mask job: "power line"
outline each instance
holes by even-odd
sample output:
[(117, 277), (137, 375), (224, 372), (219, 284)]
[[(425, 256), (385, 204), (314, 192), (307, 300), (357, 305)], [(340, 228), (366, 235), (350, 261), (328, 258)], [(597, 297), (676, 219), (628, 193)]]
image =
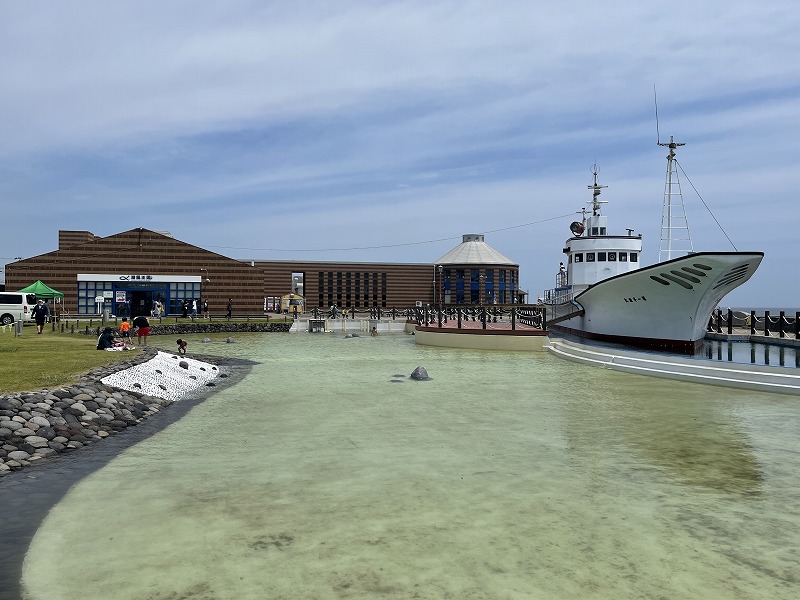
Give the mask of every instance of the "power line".
[[(206, 246), (210, 248), (270, 252), (321, 252), (344, 251), (370, 250), (412, 246), (430, 244), (445, 241), (451, 241), (461, 239), (457, 237), (438, 238), (430, 240), (371, 246), (307, 249), (309, 248), (266, 248), (244, 247), (220, 246)], [(482, 232), (483, 234), (500, 232), (539, 224), (573, 216), (573, 212), (563, 215), (549, 218), (536, 221)]]

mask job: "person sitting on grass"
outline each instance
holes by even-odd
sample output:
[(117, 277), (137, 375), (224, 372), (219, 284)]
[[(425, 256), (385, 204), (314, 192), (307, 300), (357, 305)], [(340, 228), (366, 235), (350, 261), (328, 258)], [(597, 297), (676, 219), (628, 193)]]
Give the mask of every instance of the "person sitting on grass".
[(177, 339), (178, 352), (181, 356), (186, 354), (187, 345), (187, 341), (179, 338), (180, 339)]
[(114, 347), (115, 337), (113, 331), (111, 327), (106, 327), (98, 338), (97, 350), (105, 350)]

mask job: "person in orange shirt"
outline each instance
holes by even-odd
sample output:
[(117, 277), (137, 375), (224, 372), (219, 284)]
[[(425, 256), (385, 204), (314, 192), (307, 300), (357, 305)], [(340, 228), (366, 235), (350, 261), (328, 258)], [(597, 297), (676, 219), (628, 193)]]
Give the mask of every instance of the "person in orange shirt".
[(131, 326), (126, 317), (123, 317), (119, 328), (120, 332), (123, 342), (127, 345), (131, 345), (131, 333), (130, 335)]

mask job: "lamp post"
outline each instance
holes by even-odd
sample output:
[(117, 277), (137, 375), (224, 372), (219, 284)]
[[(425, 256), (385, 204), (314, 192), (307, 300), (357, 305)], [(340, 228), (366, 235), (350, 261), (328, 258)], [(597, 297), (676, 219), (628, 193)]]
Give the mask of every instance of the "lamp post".
[(435, 303), (436, 285), (436, 265), (433, 265), (433, 291), (432, 289), (433, 294), (432, 303)]
[(439, 264), (438, 267), (439, 272), (440, 286), (438, 289), (438, 296), (439, 310), (441, 311), (443, 307), (442, 302), (442, 294), (443, 280), (442, 276), (443, 272), (443, 265)]
[(480, 274), (479, 277), (479, 299), (480, 305), (482, 308), (483, 304), (483, 299), (485, 292), (484, 286), (485, 278), (485, 274)]

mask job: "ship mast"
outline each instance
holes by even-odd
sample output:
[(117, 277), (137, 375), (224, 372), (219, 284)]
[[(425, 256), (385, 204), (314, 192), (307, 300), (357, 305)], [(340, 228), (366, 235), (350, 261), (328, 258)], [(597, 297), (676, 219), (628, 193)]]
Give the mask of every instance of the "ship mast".
[(659, 261), (669, 260), (673, 258), (673, 253), (680, 255), (693, 253), (694, 251), (685, 210), (684, 202), (681, 190), (677, 167), (676, 148), (686, 144), (674, 142), (673, 135), (668, 143), (657, 142), (659, 146), (669, 147), (669, 152), (667, 159), (667, 171), (662, 211)]
[[(588, 189), (593, 190), (593, 195), (592, 200), (587, 203), (592, 207), (592, 216), (600, 216), (601, 204), (607, 203), (607, 201), (598, 200), (602, 190), (608, 186), (598, 184), (599, 167), (596, 163), (592, 165), (591, 172), (593, 176), (593, 184), (588, 186)], [(585, 216), (584, 221), (585, 223)]]

